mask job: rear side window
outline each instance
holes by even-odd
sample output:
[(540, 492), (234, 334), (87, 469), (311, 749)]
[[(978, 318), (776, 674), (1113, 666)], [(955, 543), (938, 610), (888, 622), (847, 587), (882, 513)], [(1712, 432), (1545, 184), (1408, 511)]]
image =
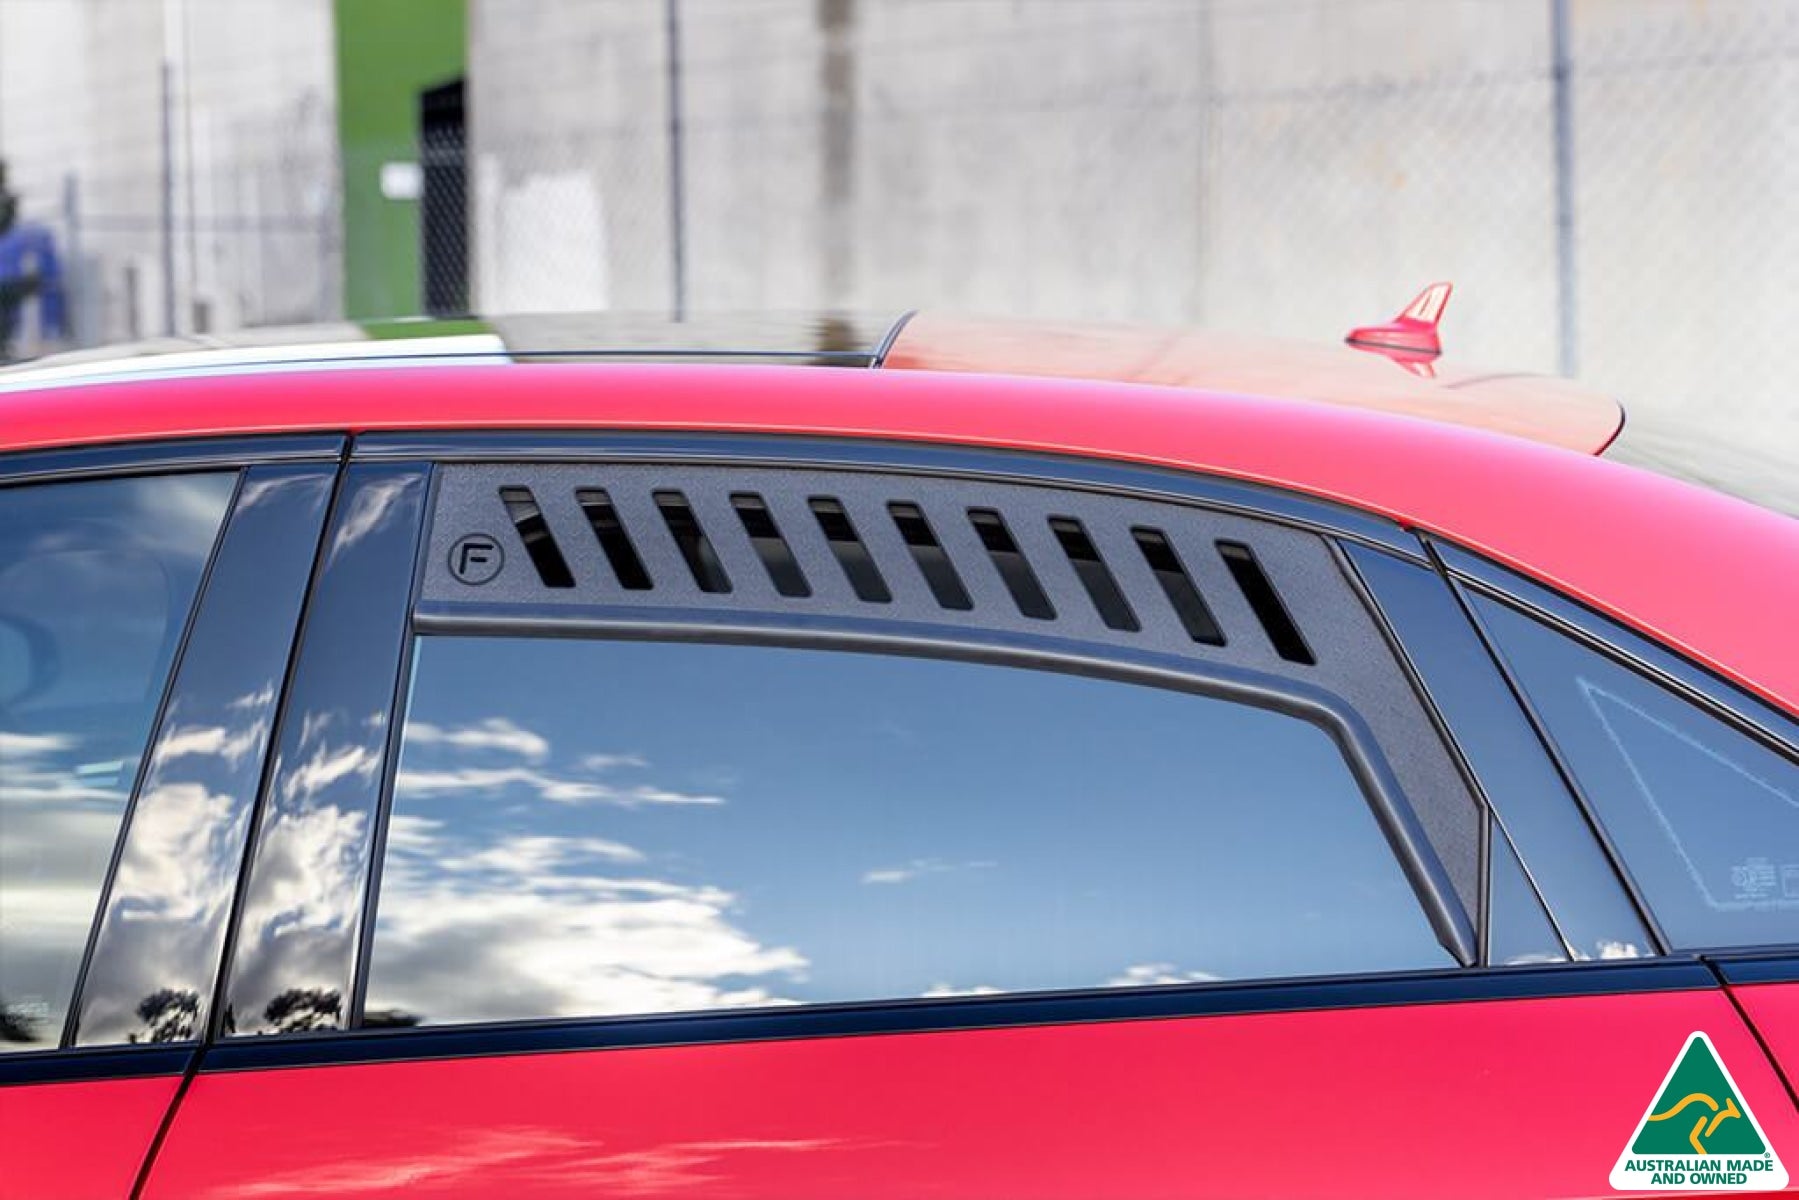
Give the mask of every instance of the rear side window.
[(419, 640), (380, 882), (363, 1023), (394, 1025), (812, 1004), (1451, 966), (1340, 747), (1322, 727), (1293, 715), (1181, 690), (985, 663), (771, 646), (439, 636)]
[(1503, 603), (1477, 596), (1478, 610), (1674, 949), (1789, 943), (1799, 938), (1799, 764), (1639, 674)]
[(51, 1047), (58, 1041), (116, 838), (182, 634), (235, 482), (228, 473), (46, 484), (0, 490), (0, 1050)]

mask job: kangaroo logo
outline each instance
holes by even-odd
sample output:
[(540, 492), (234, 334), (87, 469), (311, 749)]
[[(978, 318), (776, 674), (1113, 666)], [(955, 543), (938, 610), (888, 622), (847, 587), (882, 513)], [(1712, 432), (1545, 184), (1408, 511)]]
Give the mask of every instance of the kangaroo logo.
[(1697, 1154), (1711, 1154), (1704, 1141), (1715, 1134), (1720, 1124), (1727, 1119), (1743, 1116), (1736, 1107), (1734, 1097), (1727, 1096), (1722, 1107), (1710, 1094), (1695, 1092), (1682, 1097), (1671, 1109), (1648, 1116), (1647, 1121), (1656, 1122), (1673, 1119), (1694, 1104), (1700, 1104), (1711, 1111), (1699, 1113), (1697, 1121), (1687, 1138)]
[(1688, 1038), (1610, 1175), (1610, 1184), (1619, 1190), (1702, 1189), (1713, 1191), (1758, 1191), (1784, 1188), (1788, 1174), (1706, 1034), (1696, 1031)]

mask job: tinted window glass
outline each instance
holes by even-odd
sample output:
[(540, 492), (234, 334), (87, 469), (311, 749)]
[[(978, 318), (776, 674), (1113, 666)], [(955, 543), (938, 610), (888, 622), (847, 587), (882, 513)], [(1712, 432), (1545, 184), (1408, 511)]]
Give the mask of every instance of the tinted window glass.
[(1495, 823), (1490, 834), (1487, 961), (1492, 965), (1524, 965), (1566, 961), (1567, 955), (1508, 837)]
[(366, 1006), (370, 1023), (444, 1022), (1076, 988), (1449, 965), (1338, 746), (1322, 729), (1292, 716), (1177, 691), (1010, 667), (818, 650), (635, 642), (426, 638), (420, 642), (387, 842)]
[(234, 474), (73, 482), (0, 490), (0, 831), (0, 1049), (40, 1048), (58, 1040), (122, 816), (188, 614), (235, 481)]
[(1799, 766), (1635, 672), (1506, 605), (1480, 597), (1479, 610), (1675, 949), (1799, 941)]

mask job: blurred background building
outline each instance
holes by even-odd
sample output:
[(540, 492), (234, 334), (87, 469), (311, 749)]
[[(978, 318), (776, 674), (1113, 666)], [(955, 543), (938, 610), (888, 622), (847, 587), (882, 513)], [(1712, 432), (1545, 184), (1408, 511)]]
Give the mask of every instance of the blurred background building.
[[(1716, 438), (1765, 456), (1769, 472), (1799, 474), (1799, 3), (1772, 0), (8, 0), (0, 4), (0, 145), (23, 216), (52, 230), (61, 256), (73, 342), (429, 312), (907, 307), (1203, 325), (1328, 340), (1395, 309), (1432, 278), (1456, 281), (1445, 337), (1458, 360), (1574, 373), (1625, 398), (1647, 442)], [(29, 305), (15, 347), (38, 348)]]

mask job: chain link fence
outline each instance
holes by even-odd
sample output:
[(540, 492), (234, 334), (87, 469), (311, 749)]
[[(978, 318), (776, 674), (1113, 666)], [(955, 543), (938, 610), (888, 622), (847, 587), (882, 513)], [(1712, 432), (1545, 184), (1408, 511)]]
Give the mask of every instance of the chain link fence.
[(1513, 370), (1570, 371), (1626, 400), (1638, 457), (1746, 456), (1783, 505), (1798, 510), (1799, 254), (1799, 6), (1784, 0), (1091, 0), (901, 3), (894, 0), (644, 0), (600, 6), (538, 0), (525, 20), (504, 0), (472, 0), (471, 151), (475, 297), (490, 308), (949, 308), (1006, 314), (1198, 324), (1334, 342), (1351, 325), (1387, 316), (1433, 278), (1457, 282), (1444, 332), (1454, 358)]
[(59, 244), (68, 319), (60, 337), (46, 337), (33, 306), (26, 306), (20, 347), (28, 350), (151, 338), (175, 333), (200, 335), (256, 326), (327, 320), (339, 307), (336, 262), (339, 231), (335, 212), (320, 212), (318, 179), (328, 162), (238, 161), (205, 181), (216, 186), (204, 206), (190, 212), (178, 205), (172, 217), (107, 204), (107, 197), (138, 191), (138, 181), (95, 174), (68, 174), (58, 208), (45, 221)]
[[(420, 96), (419, 295), (395, 298), (395, 312), (934, 307), (1045, 317), (1153, 321), (1335, 340), (1351, 325), (1386, 316), (1433, 278), (1457, 282), (1444, 333), (1457, 360), (1545, 372), (1566, 368), (1626, 399), (1644, 456), (1714, 441), (1763, 454), (1771, 477), (1799, 462), (1799, 299), (1799, 5), (1785, 0), (609, 0), (470, 0), (467, 97)], [(131, 181), (84, 170), (27, 203), (69, 249), (80, 340), (335, 317), (341, 309), (340, 170), (376, 170), (333, 141), (326, 108), (290, 108), (211, 156), (195, 151), (168, 181), (144, 153)], [(174, 194), (172, 224), (156, 199)]]
[(124, 5), (88, 0), (0, 1), (0, 159), (6, 159), (21, 219), (51, 234), (68, 320), (47, 327), (41, 305), (26, 305), (13, 349), (26, 354), (179, 333), (204, 335), (250, 326), (329, 319), (341, 311), (341, 197), (331, 70), (329, 5), (321, 0), (244, 0)]

